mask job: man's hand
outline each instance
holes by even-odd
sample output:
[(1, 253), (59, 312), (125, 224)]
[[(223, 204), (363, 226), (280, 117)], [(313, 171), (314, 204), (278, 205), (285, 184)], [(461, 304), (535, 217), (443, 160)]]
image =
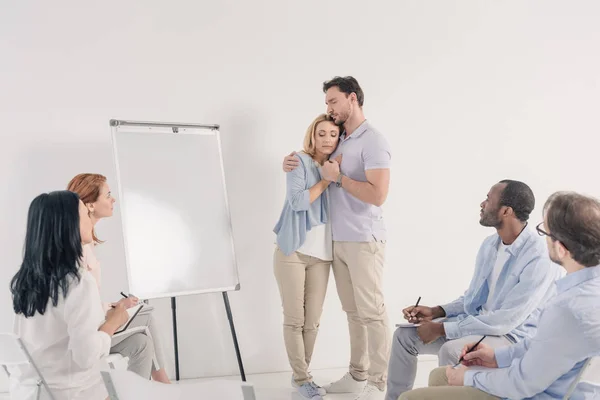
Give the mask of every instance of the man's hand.
[(434, 313), (433, 312), (433, 308), (425, 306), (409, 306), (402, 311), (405, 319), (411, 323), (417, 323), (425, 321), (432, 321)]
[(335, 182), (338, 177), (340, 173), (340, 166), (337, 160), (330, 160), (325, 162), (322, 168), (321, 175), (322, 173), (322, 178), (331, 182)]
[(423, 342), (423, 343), (428, 344), (433, 342), (439, 338), (445, 335), (444, 327), (442, 323), (438, 323), (425, 321), (417, 328), (417, 332), (419, 337)]
[(412, 323), (418, 323), (426, 321), (430, 321), (433, 319), (444, 317), (446, 315), (444, 310), (440, 306), (435, 307), (419, 306), (409, 306), (402, 311), (405, 319)]
[(462, 365), (454, 369), (452, 366), (448, 366), (446, 370), (447, 379), (450, 386), (464, 386), (464, 378), (465, 374), (468, 369)]
[(341, 166), (343, 155), (341, 154), (336, 157), (335, 158), (334, 160)]
[(498, 368), (497, 362), (494, 349), (486, 344), (480, 343), (476, 349), (467, 354), (467, 353), (476, 343), (471, 343), (464, 346), (460, 356), (464, 358), (462, 364), (468, 366), (481, 366), (489, 368)]
[(290, 172), (296, 168), (300, 165), (300, 161), (299, 160), (296, 156), (296, 152), (293, 152), (284, 158), (283, 163), (283, 171), (287, 173), (288, 172)]

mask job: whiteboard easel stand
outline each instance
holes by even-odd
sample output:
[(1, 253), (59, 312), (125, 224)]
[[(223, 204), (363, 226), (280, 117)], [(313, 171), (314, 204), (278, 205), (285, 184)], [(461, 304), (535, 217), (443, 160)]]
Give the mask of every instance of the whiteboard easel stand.
[[(186, 124), (174, 123), (144, 122), (140, 122), (117, 120), (110, 120), (110, 126), (114, 129), (120, 126), (128, 125), (133, 126), (164, 127), (171, 128), (173, 133), (176, 134), (179, 132), (179, 128), (193, 128), (220, 129), (219, 125)], [(227, 316), (231, 332), (239, 369), (242, 381), (246, 382), (246, 377), (238, 341), (227, 291), (223, 290), (222, 295)], [(173, 326), (174, 352), (175, 360), (176, 381), (180, 380), (178, 341), (177, 324), (176, 297), (171, 295), (172, 322)], [(232, 290), (240, 290), (239, 284)], [(117, 160), (115, 155), (115, 162), (118, 166)], [(119, 191), (121, 189), (119, 184)]]
[[(242, 381), (246, 382), (246, 378), (236, 332), (234, 324), (233, 317), (227, 292), (223, 290), (222, 294), (226, 312), (231, 332), (237, 359), (239, 369)], [(175, 359), (176, 380), (180, 381), (179, 362), (178, 343), (177, 326), (176, 297), (171, 297), (172, 320), (173, 326), (174, 347)]]

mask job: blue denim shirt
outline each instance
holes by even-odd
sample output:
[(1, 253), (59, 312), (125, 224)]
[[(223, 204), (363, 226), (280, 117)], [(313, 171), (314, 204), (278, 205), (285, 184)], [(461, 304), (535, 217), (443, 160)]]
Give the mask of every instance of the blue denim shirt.
[(541, 307), (553, 294), (551, 288), (555, 281), (564, 275), (564, 270), (549, 259), (547, 246), (544, 239), (526, 227), (516, 240), (506, 250), (510, 255), (498, 277), (489, 312), (482, 316), (481, 311), (488, 299), (489, 291), (489, 279), (495, 264), (500, 238), (497, 233), (485, 239), (477, 255), (475, 272), (469, 287), (462, 297), (451, 303), (442, 306), (450, 320), (444, 324), (447, 339), (455, 339), (471, 335), (510, 335), (516, 342), (534, 335)]
[[(498, 397), (510, 399), (563, 399), (577, 378), (583, 366), (589, 358), (600, 356), (600, 276), (600, 266), (586, 268), (568, 275), (556, 283), (556, 295), (545, 306), (540, 316), (536, 335), (515, 345), (496, 349), (496, 359), (499, 369), (470, 370), (465, 373), (464, 385), (472, 386)], [(589, 382), (582, 382), (577, 385), (569, 398), (579, 400), (600, 398), (600, 385)]]
[(289, 255), (293, 253), (303, 245), (306, 239), (306, 234), (311, 228), (328, 222), (328, 189), (311, 204), (309, 189), (320, 181), (321, 177), (318, 164), (307, 153), (296, 153), (301, 165), (286, 174), (286, 198), (282, 212), (274, 230), (277, 236), (276, 242), (283, 253)]

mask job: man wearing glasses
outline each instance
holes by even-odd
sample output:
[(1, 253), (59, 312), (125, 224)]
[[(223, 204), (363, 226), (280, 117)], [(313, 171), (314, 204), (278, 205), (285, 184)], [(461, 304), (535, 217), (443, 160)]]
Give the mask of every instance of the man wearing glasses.
[[(518, 181), (503, 180), (492, 187), (485, 200), (481, 203), (480, 225), (495, 228), (496, 233), (484, 240), (477, 255), (475, 272), (469, 287), (462, 297), (448, 304), (436, 307), (412, 306), (403, 310), (405, 319), (412, 323), (419, 323), (420, 327), (399, 327), (394, 334), (388, 372), (386, 400), (397, 400), (401, 394), (412, 389), (416, 374), (418, 354), (438, 354), (440, 367), (456, 363), (465, 344), (477, 342), (483, 335), (487, 335), (484, 342), (493, 348), (505, 346), (520, 342), (534, 335), (540, 306), (554, 293), (550, 289), (554, 281), (560, 277), (560, 268), (549, 259), (544, 241), (526, 226), (535, 204), (534, 194), (527, 184)], [(435, 322), (439, 318), (446, 318), (442, 321)]]
[[(538, 234), (545, 236), (550, 258), (566, 270), (567, 275), (556, 283), (556, 295), (545, 304), (539, 319), (536, 335), (515, 345), (494, 349), (482, 343), (473, 352), (466, 353), (474, 344), (467, 344), (463, 350), (465, 366), (434, 369), (430, 377), (430, 387), (407, 392), (401, 396), (400, 400), (435, 399), (453, 400), (458, 399), (491, 400), (500, 398), (521, 399), (591, 399), (600, 397), (600, 385), (577, 381), (592, 357), (600, 356), (600, 249), (600, 204), (598, 200), (575, 193), (562, 192), (551, 195), (544, 208), (544, 223), (537, 226)], [(477, 366), (484, 368), (472, 369), (466, 366)]]

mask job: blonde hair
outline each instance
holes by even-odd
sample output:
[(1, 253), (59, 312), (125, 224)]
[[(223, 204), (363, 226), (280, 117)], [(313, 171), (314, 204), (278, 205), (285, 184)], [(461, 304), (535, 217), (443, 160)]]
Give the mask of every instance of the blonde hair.
[(303, 151), (309, 155), (314, 156), (316, 152), (315, 140), (315, 136), (318, 124), (325, 121), (331, 122), (335, 124), (333, 120), (329, 115), (325, 114), (321, 114), (315, 118), (308, 128), (305, 134), (303, 147)]

